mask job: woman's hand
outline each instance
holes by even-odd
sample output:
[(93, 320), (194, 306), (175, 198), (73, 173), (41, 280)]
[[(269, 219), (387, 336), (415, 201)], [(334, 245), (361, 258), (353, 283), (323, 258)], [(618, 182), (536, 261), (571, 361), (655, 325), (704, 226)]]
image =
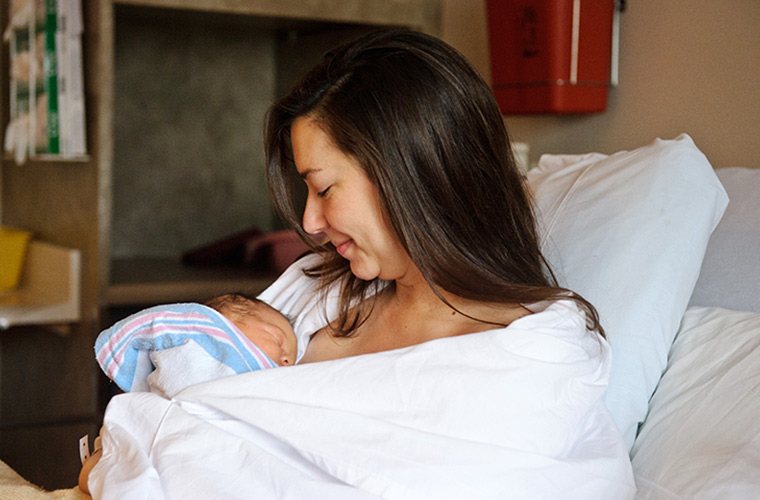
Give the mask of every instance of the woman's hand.
[(80, 472), (78, 483), (80, 490), (89, 495), (90, 494), (87, 482), (90, 472), (93, 468), (98, 462), (101, 456), (102, 452), (102, 447), (94, 452), (91, 456), (87, 458), (83, 464), (83, 466)]

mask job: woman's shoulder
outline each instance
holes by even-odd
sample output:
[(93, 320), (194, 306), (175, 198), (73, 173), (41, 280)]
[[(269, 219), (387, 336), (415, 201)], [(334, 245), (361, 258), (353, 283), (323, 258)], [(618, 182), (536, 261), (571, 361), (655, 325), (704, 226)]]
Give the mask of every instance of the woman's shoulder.
[(586, 314), (573, 300), (561, 299), (557, 300), (544, 301), (522, 305), (532, 313), (518, 319), (508, 326), (515, 330), (521, 330), (577, 342), (585, 343), (590, 340), (594, 344), (598, 344), (600, 340), (605, 344), (604, 338), (589, 329)]
[(560, 325), (573, 326), (585, 328), (585, 317), (583, 312), (572, 300), (558, 299), (529, 303), (488, 305), (488, 313), (480, 315), (481, 318), (491, 318), (488, 323), (495, 324), (500, 323), (504, 325), (501, 329), (510, 327), (533, 328), (540, 326), (555, 327)]
[(532, 313), (519, 318), (503, 328), (483, 333), (494, 338), (498, 346), (504, 351), (518, 356), (524, 360), (544, 363), (579, 364), (589, 363), (590, 369), (609, 370), (611, 352), (606, 340), (587, 328), (584, 312), (572, 301), (561, 300), (524, 304)]
[(547, 300), (531, 303), (523, 303), (522, 306), (529, 310), (533, 314), (545, 313), (558, 314), (566, 314), (571, 316), (584, 314), (574, 301), (567, 299), (558, 299), (556, 300)]

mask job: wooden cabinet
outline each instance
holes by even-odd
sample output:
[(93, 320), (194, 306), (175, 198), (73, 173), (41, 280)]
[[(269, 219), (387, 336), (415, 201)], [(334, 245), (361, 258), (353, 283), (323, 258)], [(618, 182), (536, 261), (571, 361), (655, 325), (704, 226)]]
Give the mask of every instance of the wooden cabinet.
[[(79, 469), (77, 439), (85, 433), (96, 434), (102, 417), (102, 376), (93, 358), (93, 340), (108, 320), (109, 298), (122, 306), (146, 304), (190, 299), (236, 282), (253, 288), (266, 286), (270, 277), (233, 275), (176, 271), (179, 251), (235, 231), (234, 222), (250, 215), (230, 202), (238, 185), (249, 184), (248, 191), (234, 194), (256, 214), (244, 222), (270, 230), (278, 226), (263, 188), (263, 149), (260, 130), (264, 110), (296, 80), (326, 49), (349, 37), (384, 26), (405, 26), (437, 34), (441, 8), (438, 0), (83, 0), (85, 31), (83, 35), (88, 157), (77, 161), (30, 161), (19, 167), (6, 157), (0, 158), (0, 222), (29, 229), (40, 240), (79, 250), (81, 257), (81, 320), (72, 325), (69, 336), (57, 336), (41, 325), (19, 326), (0, 333), (0, 457), (30, 480), (48, 488), (72, 487)], [(247, 93), (238, 76), (234, 89), (203, 72), (204, 56), (216, 70), (243, 74), (254, 93)], [(204, 80), (195, 87), (154, 80), (182, 69), (196, 69)], [(191, 215), (197, 226), (178, 219), (198, 205), (214, 208), (215, 202), (202, 196), (215, 191), (221, 210), (217, 219)], [(8, 47), (3, 48), (0, 84), (3, 128), (8, 120)], [(242, 67), (224, 60), (226, 52), (244, 58)], [(2, 2), (2, 27), (7, 23), (7, 2)], [(183, 187), (175, 178), (194, 180)], [(145, 179), (150, 179), (153, 193), (147, 193)], [(140, 93), (147, 87), (155, 91), (148, 97)], [(252, 68), (244, 61), (249, 49)]]

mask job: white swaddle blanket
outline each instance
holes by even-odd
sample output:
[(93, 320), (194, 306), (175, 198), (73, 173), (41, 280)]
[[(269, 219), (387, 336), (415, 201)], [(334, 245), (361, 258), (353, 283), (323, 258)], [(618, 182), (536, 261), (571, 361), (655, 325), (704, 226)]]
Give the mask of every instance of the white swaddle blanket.
[[(117, 395), (107, 409), (102, 434), (103, 456), (90, 475), (89, 486), (95, 498), (163, 498), (392, 499), (517, 498), (546, 499), (632, 498), (635, 490), (628, 456), (621, 436), (602, 401), (608, 378), (610, 355), (608, 345), (586, 332), (583, 316), (571, 302), (556, 302), (501, 329), (432, 341), (408, 348), (337, 360), (253, 372), (191, 386), (170, 400), (148, 392)], [(302, 347), (315, 325), (324, 324), (324, 315), (297, 263), (261, 297), (293, 318)], [(328, 299), (328, 316), (335, 311)]]

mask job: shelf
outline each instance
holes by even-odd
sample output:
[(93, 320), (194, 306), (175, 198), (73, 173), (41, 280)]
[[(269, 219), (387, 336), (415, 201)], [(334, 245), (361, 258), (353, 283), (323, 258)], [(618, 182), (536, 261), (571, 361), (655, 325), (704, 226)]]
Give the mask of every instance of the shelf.
[[(52, 154), (39, 154), (26, 157), (26, 158), (23, 164), (44, 162), (51, 163), (88, 163), (92, 158), (88, 155), (74, 155)], [(11, 162), (15, 165), (19, 164), (15, 163), (15, 158), (10, 153), (3, 153), (2, 157), (3, 161)]]
[(342, 0), (312, 0), (308, 2), (300, 0), (114, 0), (114, 4), (135, 7), (148, 7), (188, 12), (195, 11), (258, 17), (273, 20), (300, 20), (385, 26), (392, 25), (412, 27), (430, 32), (436, 32), (440, 22), (441, 5), (439, 0), (412, 0), (396, 1), (356, 0), (349, 2)]
[(37, 241), (31, 241), (29, 244), (19, 285), (15, 290), (0, 293), (0, 329), (6, 329), (12, 326), (36, 324), (41, 325), (63, 325), (78, 321), (80, 317), (80, 251)]
[(109, 306), (134, 306), (195, 301), (204, 301), (220, 294), (240, 291), (256, 296), (276, 279), (277, 274), (258, 271), (241, 267), (200, 267), (183, 265), (179, 260), (141, 258), (115, 260), (111, 266), (111, 282), (108, 288), (106, 300)]

